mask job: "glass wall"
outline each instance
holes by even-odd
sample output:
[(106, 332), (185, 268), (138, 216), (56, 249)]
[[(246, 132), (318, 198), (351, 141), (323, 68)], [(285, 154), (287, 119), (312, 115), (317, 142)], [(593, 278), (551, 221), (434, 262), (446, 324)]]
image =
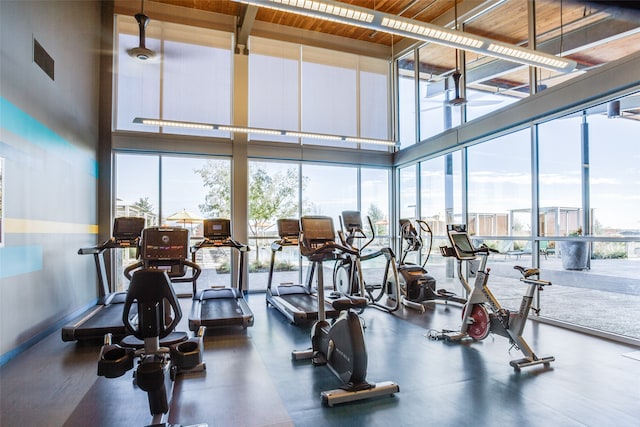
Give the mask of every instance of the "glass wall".
[[(115, 217), (131, 216), (136, 217), (144, 217), (146, 226), (160, 226), (160, 158), (156, 155), (128, 154), (116, 154), (115, 159)], [(132, 249), (115, 249), (111, 251), (112, 266), (111, 285), (112, 291), (125, 291), (128, 287), (128, 281), (124, 276), (124, 269), (137, 261), (137, 252)], [(140, 179), (143, 173), (146, 179)]]
[(168, 127), (159, 130), (155, 127), (131, 123), (135, 117), (210, 123), (231, 124), (232, 46), (232, 34), (196, 27), (151, 20), (146, 30), (146, 46), (157, 54), (147, 61), (141, 61), (128, 55), (127, 51), (139, 44), (137, 23), (129, 16), (118, 15), (116, 20), (117, 30), (116, 44), (118, 51), (114, 86), (116, 90), (114, 105), (114, 129), (144, 132), (163, 132), (176, 134), (229, 137), (229, 132)]
[[(230, 176), (230, 160), (200, 156), (188, 156), (129, 154), (120, 153), (115, 156), (116, 194), (115, 216), (136, 216), (145, 217), (147, 226), (169, 226), (189, 229), (193, 245), (202, 239), (202, 225), (205, 218), (221, 217), (230, 218), (231, 195)], [(198, 282), (198, 287), (209, 287), (213, 285), (229, 285), (231, 278), (229, 271), (232, 257), (228, 248), (214, 250), (202, 249), (196, 253), (196, 262), (202, 267), (203, 271)], [(126, 288), (127, 283), (122, 274), (122, 268), (136, 261), (134, 252), (123, 251), (122, 257), (118, 257), (116, 263), (116, 281), (119, 290)], [(191, 283), (176, 284), (176, 292), (184, 294), (191, 292)]]
[[(249, 61), (249, 120), (250, 126), (274, 129), (301, 131), (342, 136), (358, 136), (385, 140), (390, 138), (389, 65), (387, 61), (307, 46), (252, 37)], [(338, 147), (358, 148), (358, 144), (335, 140), (319, 140), (304, 138), (301, 143)], [(260, 135), (251, 135), (252, 140), (298, 142), (298, 138)], [(388, 151), (386, 146), (364, 144), (361, 149)]]
[[(252, 291), (264, 290), (267, 286), (268, 271), (271, 260), (271, 243), (278, 239), (277, 220), (281, 218), (298, 218), (304, 215), (332, 216), (336, 233), (340, 228), (342, 210), (360, 210), (365, 227), (365, 233), (370, 236), (371, 231), (368, 225), (367, 216), (371, 218), (377, 238), (372, 247), (389, 244), (388, 222), (390, 213), (389, 198), (389, 171), (384, 169), (351, 167), (302, 163), (250, 160), (249, 165), (249, 244), (251, 248), (249, 255), (249, 284)], [(274, 281), (301, 283), (306, 276), (307, 262), (302, 266), (297, 247), (287, 247), (276, 254)], [(331, 283), (333, 265), (327, 262), (325, 280), (329, 287)]]
[(400, 148), (403, 149), (415, 144), (417, 139), (416, 130), (416, 81), (415, 52), (411, 52), (397, 61), (397, 74), (398, 108), (397, 117)]
[[(591, 329), (640, 338), (640, 329), (631, 315), (640, 303), (640, 287), (637, 282), (640, 272), (640, 200), (636, 190), (640, 181), (636, 164), (640, 156), (640, 147), (636, 144), (634, 136), (640, 129), (633, 112), (639, 105), (637, 93), (624, 98), (593, 107), (579, 114), (550, 121), (539, 126), (540, 162), (540, 197), (547, 202), (540, 205), (541, 236), (557, 237), (541, 241), (541, 255), (540, 263), (545, 275), (554, 285), (541, 301), (542, 313), (549, 318)], [(566, 309), (568, 295), (570, 299), (571, 310)], [(555, 202), (551, 210), (549, 200)]]
[(422, 231), (422, 237), (425, 243), (418, 258), (422, 264), (426, 262), (425, 267), (434, 277), (447, 278), (453, 277), (453, 259), (441, 257), (439, 247), (449, 245), (447, 234), (447, 224), (463, 224), (462, 207), (462, 157), (460, 151), (455, 151), (420, 163), (420, 218), (426, 222), (431, 234), (426, 231)]
[[(305, 188), (307, 179), (300, 179), (300, 166), (295, 163), (288, 163), (257, 161), (249, 161), (249, 182), (248, 231), (250, 250), (248, 254), (249, 262), (249, 282), (251, 291), (267, 289), (268, 273), (272, 256), (271, 243), (279, 239), (277, 224), (277, 219), (294, 218), (299, 218), (300, 214), (299, 202), (300, 198), (300, 187)], [(297, 246), (286, 246), (275, 254), (274, 275), (275, 284), (286, 282), (301, 283), (299, 251)]]
[[(249, 72), (249, 91), (250, 95), (249, 110), (249, 126), (260, 128), (271, 128), (287, 130), (299, 130), (299, 89), (300, 45), (254, 37), (250, 37)], [(297, 143), (297, 138), (281, 136), (269, 136), (257, 134), (251, 134), (251, 140), (265, 140)]]
[[(467, 176), (467, 183), (461, 180), (448, 187), (441, 157), (420, 162), (420, 214), (438, 231), (443, 211), (447, 223), (460, 222), (455, 206), (467, 200), (465, 216), (474, 245), (486, 244), (498, 251), (490, 255), (487, 266), (491, 269), (489, 287), (504, 307), (517, 310), (524, 290), (517, 282), (519, 277), (513, 266), (540, 267), (541, 278), (553, 283), (536, 297), (543, 320), (560, 322), (578, 328), (639, 339), (640, 331), (633, 314), (640, 303), (640, 201), (636, 189), (640, 180), (637, 163), (640, 158), (640, 149), (634, 138), (640, 127), (633, 112), (640, 103), (635, 93), (612, 103), (602, 104), (578, 113), (539, 124), (536, 129), (528, 128), (465, 148), (467, 155), (459, 157), (462, 151), (454, 152)], [(453, 266), (432, 253), (426, 267), (438, 282), (438, 288), (460, 290)], [(400, 170), (400, 211), (407, 215), (414, 192), (414, 166)], [(454, 206), (452, 218), (448, 213), (450, 204)], [(537, 162), (532, 162), (532, 153), (537, 154)]]
[(456, 96), (456, 89), (452, 76), (456, 69), (456, 49), (434, 44), (428, 44), (418, 49), (419, 66), (419, 79), (418, 96), (420, 108), (419, 119), (420, 137), (421, 141), (461, 124), (461, 106), (451, 104)]
[[(530, 131), (526, 129), (467, 148), (467, 191), (468, 209), (467, 218), (468, 230), (471, 235), (492, 236), (531, 236), (531, 152)], [(524, 211), (524, 215), (518, 214)]]

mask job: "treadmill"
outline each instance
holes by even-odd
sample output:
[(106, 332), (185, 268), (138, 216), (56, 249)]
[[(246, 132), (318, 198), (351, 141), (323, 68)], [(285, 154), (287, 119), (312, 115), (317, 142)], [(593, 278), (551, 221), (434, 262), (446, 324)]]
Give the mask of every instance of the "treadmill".
[(197, 291), (196, 281), (193, 281), (193, 302), (188, 321), (190, 331), (197, 332), (201, 325), (209, 328), (239, 326), (246, 328), (254, 324), (254, 316), (243, 296), (243, 273), (246, 254), (249, 250), (248, 245), (236, 241), (231, 238), (231, 225), (229, 219), (216, 218), (216, 219), (204, 219), (204, 240), (192, 248), (192, 260), (195, 264), (197, 250), (205, 248), (216, 248), (231, 247), (239, 252), (240, 257), (237, 287), (213, 287)]
[(114, 292), (108, 281), (104, 258), (104, 252), (113, 249), (123, 249), (136, 248), (136, 259), (139, 255), (139, 246), (141, 234), (145, 224), (144, 218), (136, 217), (120, 217), (114, 219), (112, 237), (105, 242), (95, 247), (78, 249), (78, 255), (93, 255), (97, 271), (99, 288), (99, 298), (95, 308), (75, 323), (62, 328), (62, 340), (66, 342), (71, 341), (102, 339), (106, 333), (111, 333), (114, 337), (123, 337), (128, 335), (122, 320), (122, 312), (127, 292)]
[[(277, 223), (280, 239), (273, 242), (271, 246), (271, 258), (266, 295), (266, 303), (276, 308), (295, 325), (305, 325), (318, 320), (318, 305), (317, 294), (312, 289), (313, 267), (309, 266), (306, 285), (286, 282), (273, 286), (273, 277), (276, 253), (282, 251), (283, 247), (299, 245), (300, 224), (298, 219), (279, 219)], [(338, 318), (339, 312), (331, 304), (325, 301), (325, 314), (327, 318)]]

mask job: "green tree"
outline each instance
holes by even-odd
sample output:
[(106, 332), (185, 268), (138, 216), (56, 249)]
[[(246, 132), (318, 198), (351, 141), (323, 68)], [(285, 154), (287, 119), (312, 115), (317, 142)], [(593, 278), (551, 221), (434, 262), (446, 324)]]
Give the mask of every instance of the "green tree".
[[(276, 219), (297, 216), (297, 200), (298, 176), (296, 168), (290, 168), (283, 172), (269, 173), (259, 166), (252, 165), (250, 169), (250, 179), (248, 200), (249, 230), (253, 237), (258, 237), (262, 235), (270, 228), (275, 225)], [(259, 262), (258, 240), (256, 239), (255, 261)]]
[(205, 217), (215, 217), (230, 218), (231, 204), (231, 184), (230, 170), (228, 162), (222, 161), (208, 160), (202, 168), (193, 170), (203, 178), (204, 186), (209, 188), (209, 192), (205, 195), (205, 203), (198, 205), (201, 212)]
[(148, 226), (154, 225), (155, 221), (156, 215), (154, 211), (154, 207), (150, 201), (149, 202), (149, 197), (144, 197), (133, 203), (132, 207), (138, 211), (138, 215), (145, 218), (145, 224)]
[(149, 197), (143, 197), (145, 198), (141, 198), (133, 204), (133, 208), (134, 207), (142, 213), (151, 214), (153, 213), (154, 208), (150, 201), (149, 202)]
[(384, 214), (380, 208), (373, 204), (372, 203), (369, 207), (367, 214), (371, 221), (375, 229), (374, 231), (376, 236), (379, 236), (383, 230), (382, 222), (385, 218)]
[[(298, 194), (298, 176), (296, 167), (292, 167), (283, 172), (269, 173), (259, 166), (251, 165), (250, 172), (248, 199), (249, 231), (252, 237), (258, 237), (264, 234), (269, 228), (274, 226), (277, 219), (297, 216)], [(231, 198), (230, 171), (227, 163), (209, 160), (202, 168), (193, 170), (202, 177), (204, 186), (210, 188), (205, 197), (205, 203), (199, 205), (199, 209), (204, 216), (230, 218), (230, 202)], [(259, 261), (258, 241), (256, 238), (256, 260)], [(307, 180), (302, 179), (303, 187)]]

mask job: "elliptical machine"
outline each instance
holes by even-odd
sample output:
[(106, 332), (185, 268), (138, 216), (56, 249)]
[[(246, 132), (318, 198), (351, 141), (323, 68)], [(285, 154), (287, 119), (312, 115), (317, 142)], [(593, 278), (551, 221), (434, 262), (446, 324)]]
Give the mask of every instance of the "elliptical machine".
[[(509, 362), (516, 372), (520, 371), (524, 367), (542, 364), (547, 367), (556, 359), (552, 356), (537, 356), (527, 343), (522, 335), (532, 303), (535, 291), (551, 285), (551, 283), (531, 276), (539, 276), (539, 269), (514, 266), (521, 274), (520, 282), (527, 284), (527, 291), (523, 296), (518, 312), (511, 312), (501, 306), (487, 285), (490, 271), (486, 266), (488, 255), (492, 250), (484, 245), (478, 248), (474, 247), (469, 238), (465, 225), (448, 225), (448, 234), (452, 247), (441, 247), (443, 256), (455, 256), (460, 266), (464, 261), (475, 261), (478, 254), (481, 258), (480, 266), (476, 272), (474, 287), (463, 309), (461, 328), (459, 332), (444, 332), (437, 334), (431, 334), (432, 338), (459, 342), (465, 339), (483, 340), (492, 332), (508, 338), (512, 346), (521, 351), (526, 357)], [(460, 267), (458, 271), (460, 281), (466, 285), (467, 281)]]
[[(332, 306), (341, 313), (333, 323), (328, 322), (325, 315), (324, 304), (323, 262), (337, 260), (348, 256), (353, 263), (359, 264), (359, 251), (349, 246), (336, 242), (332, 218), (323, 216), (303, 216), (300, 220), (301, 229), (300, 244), (300, 253), (314, 264), (308, 268), (315, 268), (317, 280), (318, 321), (313, 326), (311, 332), (312, 349), (292, 352), (293, 360), (311, 359), (314, 366), (326, 365), (344, 383), (343, 388), (321, 392), (322, 402), (329, 406), (342, 403), (386, 395), (392, 395), (400, 390), (398, 385), (390, 381), (372, 384), (366, 380), (366, 374), (368, 359), (364, 338), (362, 323), (355, 309), (363, 309), (367, 304), (366, 298), (345, 295), (333, 301)], [(359, 272), (359, 268), (352, 268), (351, 273), (351, 280), (356, 280), (352, 277)]]
[[(334, 266), (333, 275), (334, 290), (339, 293), (353, 295), (367, 296), (368, 304), (384, 311), (393, 312), (400, 308), (400, 283), (395, 255), (391, 247), (383, 247), (375, 251), (365, 253), (364, 249), (376, 239), (375, 231), (370, 217), (367, 217), (371, 234), (370, 239), (365, 232), (360, 211), (343, 211), (340, 217), (341, 229), (339, 233), (342, 243), (358, 250), (359, 254), (357, 265), (351, 258), (346, 257), (337, 261)], [(368, 282), (363, 279), (363, 271), (353, 271), (354, 267), (360, 269), (363, 261), (373, 260), (382, 256), (386, 259), (381, 282)], [(359, 249), (356, 240), (367, 240)], [(382, 300), (384, 296), (388, 296), (386, 300)]]
[[(414, 220), (415, 224), (409, 219), (400, 219), (401, 237), (401, 252), (398, 269), (401, 279), (400, 288), (402, 292), (401, 303), (407, 307), (425, 313), (425, 304), (441, 301), (445, 303), (452, 302), (465, 305), (466, 299), (448, 290), (436, 288), (436, 279), (429, 274), (425, 267), (431, 253), (433, 238), (432, 230), (427, 222), (419, 219)], [(420, 265), (408, 263), (406, 259), (409, 253), (420, 252), (424, 245), (421, 232), (429, 233), (429, 241), (428, 250), (424, 262)], [(462, 283), (467, 295), (472, 291), (467, 283)]]
[[(192, 279), (196, 279), (200, 273), (200, 268), (186, 259), (188, 246), (188, 230), (154, 227), (143, 231), (142, 248), (143, 261), (127, 268), (124, 273), (130, 280), (122, 315), (122, 321), (130, 334), (118, 344), (112, 344), (112, 334), (106, 334), (98, 363), (98, 375), (108, 378), (120, 377), (133, 368), (135, 358), (139, 359), (134, 378), (137, 386), (147, 392), (149, 407), (152, 418), (152, 426), (168, 426), (166, 420), (170, 407), (174, 382), (179, 373), (204, 371), (206, 367), (202, 360), (204, 327), (199, 330), (196, 337), (189, 338), (186, 332), (174, 331), (182, 317), (182, 311), (169, 276), (187, 265), (193, 270)], [(131, 312), (137, 308), (137, 325), (131, 321)], [(196, 424), (201, 427), (207, 424)]]

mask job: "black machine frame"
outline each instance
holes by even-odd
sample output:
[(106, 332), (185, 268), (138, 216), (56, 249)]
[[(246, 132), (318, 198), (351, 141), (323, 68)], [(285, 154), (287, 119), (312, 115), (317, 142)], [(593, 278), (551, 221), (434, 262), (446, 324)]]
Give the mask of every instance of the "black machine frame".
[[(318, 319), (318, 308), (317, 293), (313, 289), (313, 278), (314, 267), (313, 263), (307, 271), (307, 278), (304, 284), (295, 284), (291, 282), (285, 282), (275, 285), (273, 283), (276, 254), (282, 251), (284, 247), (299, 246), (300, 223), (298, 219), (279, 219), (277, 223), (279, 238), (271, 244), (271, 255), (268, 281), (265, 296), (267, 305), (273, 306), (294, 324), (299, 325), (305, 325)], [(324, 309), (326, 317), (335, 318), (339, 315), (339, 311), (335, 310), (326, 299)]]
[(202, 325), (208, 328), (238, 326), (246, 328), (254, 325), (254, 316), (244, 297), (243, 281), (244, 267), (249, 246), (231, 238), (231, 223), (229, 219), (223, 218), (204, 219), (204, 227), (205, 235), (203, 240), (191, 248), (192, 259), (194, 263), (197, 251), (206, 248), (214, 248), (229, 247), (239, 251), (239, 268), (237, 272), (237, 285), (233, 287), (226, 286), (209, 288), (198, 290), (195, 280), (193, 284), (193, 302), (188, 321), (190, 330), (196, 332)]
[(106, 241), (93, 247), (83, 248), (78, 249), (78, 255), (92, 255), (96, 268), (98, 284), (98, 300), (95, 307), (87, 314), (74, 323), (63, 327), (61, 331), (61, 337), (64, 342), (102, 339), (106, 333), (110, 333), (114, 336), (119, 337), (125, 336), (127, 332), (121, 317), (123, 305), (127, 292), (116, 292), (114, 287), (109, 280), (104, 255), (107, 250), (135, 248), (137, 259), (140, 254), (140, 238), (146, 223), (143, 217), (118, 217), (114, 219), (112, 230), (112, 237)]

